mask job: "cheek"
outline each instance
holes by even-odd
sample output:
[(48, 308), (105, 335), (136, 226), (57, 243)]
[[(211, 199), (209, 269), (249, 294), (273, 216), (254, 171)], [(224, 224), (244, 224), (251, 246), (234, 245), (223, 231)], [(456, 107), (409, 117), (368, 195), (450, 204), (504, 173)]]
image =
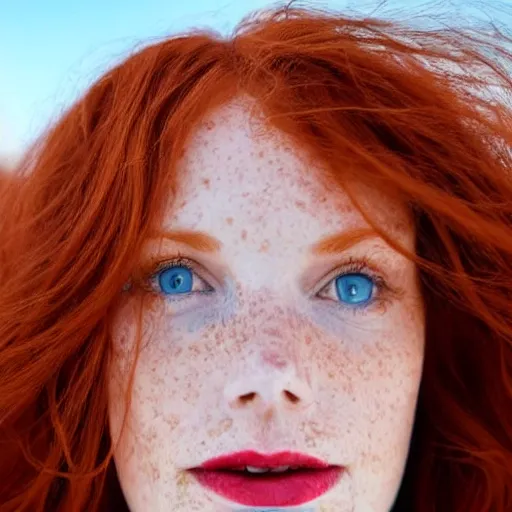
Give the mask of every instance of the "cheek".
[(415, 395), (421, 377), (422, 359), (422, 351), (418, 349), (418, 343), (411, 339), (411, 347), (406, 346), (401, 340), (394, 337), (389, 339), (384, 337), (374, 341), (371, 345), (365, 346), (354, 351), (353, 347), (344, 343), (329, 342), (324, 345), (321, 363), (325, 369), (326, 381), (338, 390), (337, 396), (342, 399), (356, 396), (369, 402), (394, 404), (399, 407), (407, 405)]
[(201, 388), (204, 384), (201, 375), (205, 373), (206, 366), (213, 372), (216, 362), (211, 350), (220, 344), (218, 335), (208, 346), (198, 343), (203, 338), (208, 338), (209, 326), (201, 330), (201, 338), (189, 323), (173, 318), (165, 301), (145, 297), (143, 305), (135, 299), (130, 299), (120, 308), (115, 317), (111, 327), (113, 355), (110, 368), (110, 409), (113, 422), (117, 424), (124, 410), (128, 388), (131, 384), (131, 404), (129, 422), (140, 425), (146, 421), (150, 422), (163, 417), (170, 427), (175, 428), (179, 422), (179, 416), (188, 407), (194, 407), (201, 393)]
[[(112, 354), (109, 376), (109, 423), (112, 440), (116, 447), (115, 453), (116, 465), (123, 485), (136, 485), (141, 475), (146, 475), (152, 483), (160, 479), (160, 472), (174, 465), (167, 455), (174, 445), (172, 436), (165, 439), (166, 446), (157, 446), (164, 441), (160, 432), (172, 433), (179, 428), (181, 419), (179, 412), (172, 407), (172, 401), (177, 389), (173, 384), (177, 379), (168, 373), (170, 359), (178, 357), (177, 350), (164, 352), (160, 348), (165, 339), (164, 311), (157, 302), (145, 299), (143, 304), (136, 298), (129, 298), (117, 312), (111, 326)], [(130, 405), (128, 414), (126, 408), (129, 399)]]
[[(412, 299), (406, 302), (396, 302), (389, 306), (381, 313), (349, 313), (315, 312), (315, 317), (323, 333), (317, 336), (324, 338), (317, 348), (317, 356), (325, 366), (328, 379), (343, 382), (349, 387), (350, 394), (356, 391), (354, 387), (374, 389), (379, 382), (409, 381), (420, 379), (424, 353), (425, 323), (422, 301)], [(396, 388), (397, 393), (405, 389), (405, 384)]]
[(424, 319), (420, 308), (413, 313), (397, 312), (387, 317), (378, 328), (351, 328), (343, 339), (326, 338), (317, 353), (318, 361), (323, 366), (324, 384), (319, 401), (329, 405), (330, 422), (340, 426), (340, 434), (353, 442), (356, 452), (369, 454), (391, 451), (397, 446), (408, 443), (412, 427), (422, 373), (424, 346)]

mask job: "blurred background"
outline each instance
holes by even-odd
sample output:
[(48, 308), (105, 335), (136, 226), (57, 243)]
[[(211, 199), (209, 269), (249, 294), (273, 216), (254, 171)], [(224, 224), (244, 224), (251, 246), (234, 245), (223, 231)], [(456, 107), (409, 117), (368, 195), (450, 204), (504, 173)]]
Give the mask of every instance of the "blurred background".
[[(106, 70), (143, 44), (148, 44), (164, 36), (192, 28), (210, 27), (225, 35), (229, 34), (240, 19), (254, 10), (290, 2), (275, 3), (267, 0), (0, 0), (0, 167), (11, 167), (34, 139), (95, 80)], [(440, 0), (436, 1), (412, 0), (310, 0), (296, 5), (386, 17), (398, 16), (402, 19), (430, 13), (437, 17), (446, 16), (448, 23), (470, 16), (487, 17), (501, 22), (510, 17), (512, 0), (497, 2), (493, 0)]]

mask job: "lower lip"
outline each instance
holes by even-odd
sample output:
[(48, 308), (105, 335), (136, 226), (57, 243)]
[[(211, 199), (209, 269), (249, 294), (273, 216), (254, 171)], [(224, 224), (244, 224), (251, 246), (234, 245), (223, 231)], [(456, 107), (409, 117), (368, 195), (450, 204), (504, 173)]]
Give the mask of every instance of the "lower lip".
[(251, 506), (281, 507), (286, 506), (297, 506), (311, 501), (326, 493), (337, 483), (343, 472), (343, 467), (328, 467), (320, 469), (308, 469), (279, 473), (271, 473), (253, 476), (242, 472), (204, 470), (200, 469), (192, 471), (198, 482), (206, 488), (227, 499), (242, 505)]

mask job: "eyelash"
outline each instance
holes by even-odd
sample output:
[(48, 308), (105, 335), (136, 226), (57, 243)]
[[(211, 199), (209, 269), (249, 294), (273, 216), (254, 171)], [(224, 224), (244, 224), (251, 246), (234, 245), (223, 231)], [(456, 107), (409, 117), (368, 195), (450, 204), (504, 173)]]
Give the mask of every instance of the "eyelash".
[[(327, 280), (326, 284), (316, 293), (317, 297), (321, 300), (326, 300), (334, 303), (334, 307), (340, 308), (354, 314), (368, 314), (375, 310), (384, 308), (397, 293), (387, 282), (385, 278), (377, 271), (367, 257), (363, 256), (358, 258), (351, 257), (338, 265), (335, 271), (328, 274), (323, 280)], [(369, 301), (364, 303), (351, 305), (330, 299), (318, 297), (318, 294), (338, 278), (349, 274), (360, 274), (370, 279), (375, 289)], [(176, 257), (147, 265), (138, 278), (134, 280), (141, 288), (156, 295), (161, 295), (154, 288), (154, 283), (158, 278), (158, 274), (164, 270), (177, 266), (185, 267), (198, 277), (208, 286), (208, 290), (197, 291), (193, 294), (210, 294), (214, 289), (203, 276), (198, 264), (192, 260), (178, 253)], [(173, 297), (173, 301), (185, 300), (189, 295)], [(125, 290), (131, 289), (131, 284)]]
[(349, 305), (340, 301), (335, 301), (319, 298), (322, 300), (328, 300), (333, 303), (334, 307), (340, 308), (349, 312), (355, 315), (360, 314), (367, 314), (379, 309), (384, 310), (387, 305), (391, 302), (394, 296), (398, 295), (398, 291), (391, 287), (383, 276), (374, 267), (374, 266), (366, 256), (357, 257), (350, 257), (336, 267), (336, 270), (328, 274), (325, 278), (327, 282), (320, 291), (324, 290), (328, 286), (334, 281), (340, 277), (352, 274), (360, 274), (370, 279), (375, 289), (371, 297), (368, 302), (360, 304)]
[[(175, 257), (154, 263), (149, 265), (149, 271), (142, 272), (142, 280), (138, 280), (142, 284), (142, 288), (157, 295), (161, 294), (153, 289), (153, 284), (158, 278), (158, 274), (164, 270), (177, 266), (184, 267), (197, 276), (208, 286), (208, 290), (199, 291), (193, 292), (197, 294), (207, 294), (213, 292), (213, 287), (209, 284), (207, 279), (203, 276), (198, 264), (192, 260), (178, 253)], [(175, 296), (172, 300), (175, 301), (186, 299), (189, 295)]]

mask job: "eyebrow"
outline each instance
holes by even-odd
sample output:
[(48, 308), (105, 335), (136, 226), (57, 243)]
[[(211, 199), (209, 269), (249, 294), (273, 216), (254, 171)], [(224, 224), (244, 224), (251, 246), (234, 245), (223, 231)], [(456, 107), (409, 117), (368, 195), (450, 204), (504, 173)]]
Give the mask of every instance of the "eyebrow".
[[(325, 237), (312, 246), (312, 253), (318, 255), (328, 255), (342, 252), (359, 243), (367, 239), (378, 238), (378, 234), (373, 230), (369, 228), (359, 228)], [(197, 251), (207, 253), (219, 252), (223, 244), (216, 238), (206, 233), (189, 230), (172, 230), (170, 231), (160, 232), (151, 234), (150, 238), (155, 239), (163, 239), (186, 245), (191, 248)]]
[(211, 253), (219, 251), (222, 246), (221, 242), (217, 238), (213, 237), (207, 233), (189, 230), (171, 230), (173, 231), (157, 232), (151, 233), (150, 238), (155, 239), (163, 239), (183, 244), (197, 251), (207, 253)]
[(312, 246), (312, 253), (318, 255), (328, 255), (342, 252), (355, 245), (365, 240), (375, 238), (380, 238), (374, 230), (370, 228), (359, 228), (340, 233), (335, 234), (322, 239)]

